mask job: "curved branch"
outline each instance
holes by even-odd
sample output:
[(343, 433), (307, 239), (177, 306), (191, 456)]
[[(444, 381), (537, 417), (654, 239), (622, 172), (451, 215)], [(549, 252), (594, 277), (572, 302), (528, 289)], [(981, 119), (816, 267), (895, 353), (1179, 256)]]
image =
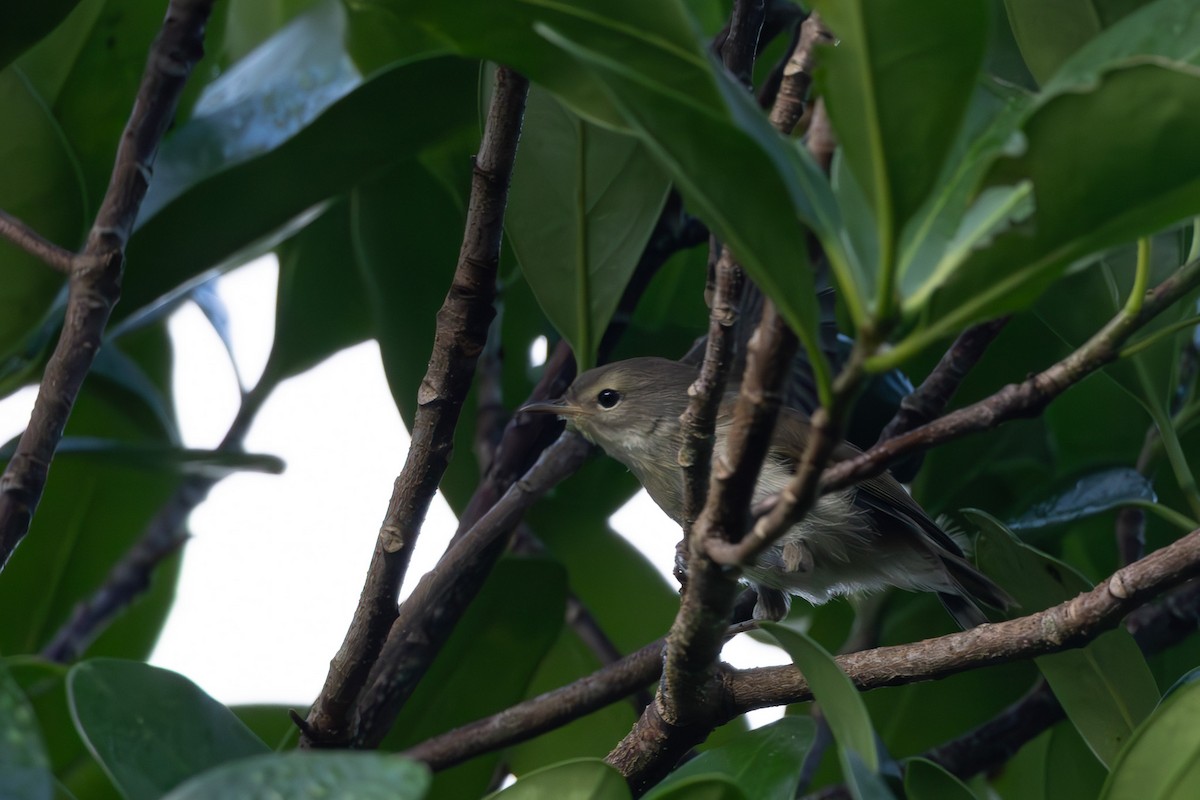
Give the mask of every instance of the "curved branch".
[(150, 181), (159, 143), (172, 120), (179, 97), (195, 63), (202, 57), (204, 29), (214, 0), (171, 0), (163, 25), (152, 46), (131, 115), (122, 134), (108, 187), (81, 255), (72, 259), (67, 309), (61, 333), (40, 384), (31, 419), (0, 479), (0, 570), (27, 533), (47, 482), (50, 465), (84, 380), (101, 345), (105, 328), (120, 293), (125, 247)]
[(324, 686), (308, 717), (301, 746), (346, 744), (351, 731), (349, 716), (397, 614), (396, 601), (424, 517), (447, 466), (453, 446), (453, 434), (492, 319), (504, 210), (528, 92), (528, 80), (508, 68), (499, 67), (482, 143), (474, 167), (466, 227), (453, 281), (439, 313), (429, 368), (421, 383), (408, 458), (398, 478), (380, 531), (360, 599), (343, 644), (334, 657)]

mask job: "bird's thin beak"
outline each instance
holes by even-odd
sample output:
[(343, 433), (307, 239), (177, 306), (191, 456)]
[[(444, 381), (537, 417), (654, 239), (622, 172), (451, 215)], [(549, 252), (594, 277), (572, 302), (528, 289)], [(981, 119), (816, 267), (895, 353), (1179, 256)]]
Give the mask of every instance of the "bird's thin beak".
[(579, 407), (571, 404), (562, 398), (556, 400), (530, 403), (525, 405), (518, 410), (518, 413), (547, 413), (567, 417), (571, 417), (578, 416), (581, 411)]

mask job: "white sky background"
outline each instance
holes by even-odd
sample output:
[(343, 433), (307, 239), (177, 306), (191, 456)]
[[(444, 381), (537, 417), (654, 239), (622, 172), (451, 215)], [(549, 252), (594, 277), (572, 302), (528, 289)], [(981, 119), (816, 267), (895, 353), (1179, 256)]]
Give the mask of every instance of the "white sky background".
[[(288, 465), (283, 475), (236, 474), (223, 480), (192, 516), (176, 601), (150, 662), (183, 673), (225, 704), (260, 703), (309, 704), (319, 690), (351, 617), (394, 481), (405, 459), (409, 438), (389, 393), (376, 345), (371, 341), (335, 355), (312, 370), (279, 385), (260, 411), (245, 441), (248, 452), (275, 454)], [(193, 447), (215, 447), (238, 409), (238, 386), (223, 345), (199, 309), (188, 303), (169, 320), (175, 348), (175, 394), (184, 444)], [(261, 373), (271, 346), (277, 269), (272, 255), (222, 277), (217, 289), (228, 309), (236, 357), (244, 379), (251, 384)], [(646, 554), (670, 582), (677, 529), (643, 492), (611, 518), (612, 526)], [(433, 503), (405, 581), (405, 595), (441, 553), (457, 521), (440, 493)], [(783, 652), (742, 635), (725, 647), (724, 658), (739, 667), (787, 663)], [(19, 432), (27, 421), (34, 394), (27, 390), (0, 402), (0, 442)], [(752, 712), (752, 724), (762, 725), (782, 715), (782, 708)]]

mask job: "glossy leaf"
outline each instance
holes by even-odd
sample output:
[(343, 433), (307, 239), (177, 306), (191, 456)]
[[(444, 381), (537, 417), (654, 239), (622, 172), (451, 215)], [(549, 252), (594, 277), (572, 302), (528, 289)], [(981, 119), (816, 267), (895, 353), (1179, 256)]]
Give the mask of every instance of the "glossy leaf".
[(768, 725), (740, 734), (726, 744), (706, 751), (677, 769), (666, 779), (646, 795), (646, 800), (657, 800), (671, 795), (672, 790), (682, 790), (687, 781), (712, 773), (726, 776), (747, 796), (759, 800), (790, 800), (795, 797), (806, 755), (815, 738), (815, 723), (809, 718), (788, 716)]
[(924, 758), (914, 758), (906, 761), (904, 782), (905, 794), (908, 800), (973, 800), (974, 796), (968, 787), (941, 766)]
[(855, 751), (839, 749), (839, 753), (843, 766), (843, 771), (851, 797), (855, 800), (894, 800), (895, 796), (881, 774), (869, 768)]
[(850, 2), (821, 2), (816, 5), (839, 43), (821, 50), (818, 82), (845, 157), (874, 212), (882, 261), (878, 269), (893, 271), (898, 233), (928, 197), (958, 132), (982, 62), (987, 36), (987, 5), (981, 0), (939, 0), (915, 4), (894, 0), (854, 0)]
[[(140, 224), (129, 245), (128, 259), (131, 272), (138, 263), (157, 265), (126, 287), (118, 315), (146, 306), (210, 269), (234, 266), (255, 252), (267, 250), (313, 219), (323, 202), (341, 194), (390, 165), (413, 157), (420, 149), (474, 122), (474, 91), (478, 72), (472, 65), (452, 59), (436, 59), (397, 66), (376, 75), (317, 114), (311, 123), (265, 152), (197, 182)], [(220, 149), (237, 145), (215, 133), (202, 147)], [(201, 230), (191, 221), (199, 217), (209, 221)]]
[[(1154, 707), (1159, 695), (1153, 676), (1131, 635), (1122, 628), (1100, 636), (1085, 647), (1040, 657), (1035, 660), (1069, 717), (1100, 761), (1109, 766), (1137, 726)], [(976, 549), (982, 568), (1020, 603), (1020, 609), (1011, 613), (1029, 614), (1064, 601), (1092, 587), (1074, 569), (1019, 542), (1003, 525), (983, 512), (968, 510), (968, 518), (983, 534)]]
[(304, 800), (323, 800), (330, 797), (352, 797), (358, 800), (419, 800), (425, 796), (430, 784), (430, 772), (423, 764), (391, 755), (371, 753), (317, 751), (269, 754), (244, 759), (212, 769), (184, 783), (166, 795), (162, 800), (205, 800), (218, 797), (234, 798), (258, 796), (267, 787), (279, 796)]
[(1019, 517), (1008, 522), (1008, 529), (1015, 531), (1031, 530), (1053, 525), (1063, 524), (1140, 501), (1153, 503), (1157, 501), (1152, 482), (1139, 472), (1127, 467), (1117, 467), (1086, 475), (1078, 479), (1071, 488), (1035, 505)]
[(747, 800), (751, 797), (733, 780), (721, 774), (698, 774), (670, 784), (665, 790), (645, 795), (656, 800)]
[(289, 711), (295, 711), (302, 717), (307, 717), (308, 708), (285, 705), (255, 704), (231, 706), (230, 710), (261, 740), (276, 751), (294, 748), (299, 737), (299, 729), (289, 716)]
[(276, 250), (279, 266), (274, 339), (264, 376), (266, 380), (277, 382), (305, 371), (336, 352), (371, 337), (374, 331), (370, 315), (362, 313), (369, 305), (361, 271), (356, 267), (351, 226), (351, 211), (349, 202), (338, 202), (293, 237), (282, 243)]
[(557, 800), (627, 800), (631, 797), (628, 786), (620, 773), (600, 759), (579, 759), (549, 766), (525, 775), (510, 787), (488, 796), (488, 800), (540, 800), (545, 797)]
[[(1158, 230), (1200, 210), (1200, 153), (1190, 144), (1200, 133), (1200, 74), (1160, 64), (1140, 64), (1111, 70), (1089, 91), (1056, 95), (1036, 108), (1021, 128), (1029, 143), (1024, 157), (1000, 164), (991, 179), (995, 185), (1016, 185), (1025, 180), (1032, 182), (1037, 210), (1031, 222), (997, 238), (990, 248), (973, 253), (934, 295), (930, 309), (935, 323), (899, 345), (888, 358), (877, 360), (876, 367), (891, 365), (930, 341), (970, 323), (1028, 304), (1069, 264), (1101, 250)], [(1140, 119), (1137, 127), (1124, 124), (1130, 118)], [(1095, 132), (1080, 140), (1079, 129)]]
[(1052, 729), (1046, 752), (1046, 775), (1045, 780), (1047, 797), (1056, 800), (1092, 800), (1097, 797), (1109, 771), (1094, 755), (1075, 727), (1069, 724), (1059, 724)]
[[(435, 735), (498, 712), (523, 699), (543, 656), (557, 639), (563, 625), (566, 590), (565, 575), (559, 565), (541, 558), (505, 558), (497, 565), (396, 720), (381, 749), (399, 751)], [(489, 784), (502, 754), (489, 753), (435, 774), (431, 797), (444, 798), (479, 797)]]
[[(43, 236), (73, 250), (83, 237), (84, 199), (75, 156), (43, 99), (19, 71), (11, 67), (0, 72), (0, 113), (6, 121), (0, 128), (0, 208), (22, 220)], [(40, 321), (63, 282), (62, 276), (4, 239), (0, 239), (0, 266), (5, 277), (0, 283), (0, 363), (16, 349), (27, 334)]]
[(77, 664), (68, 675), (67, 684), (74, 723), (96, 758), (128, 800), (156, 800), (185, 780), (220, 764), (269, 751), (229, 710), (179, 674), (137, 662), (108, 659), (95, 659)]
[(1172, 694), (1139, 728), (1116, 760), (1100, 797), (1104, 800), (1133, 797), (1149, 800), (1182, 800), (1191, 796), (1200, 777), (1200, 729), (1194, 724), (1200, 709), (1200, 683), (1193, 682)]
[(873, 728), (863, 700), (858, 690), (836, 663), (827, 651), (805, 634), (789, 626), (777, 623), (761, 623), (760, 628), (770, 634), (788, 654), (806, 678), (815, 698), (820, 703), (840, 751), (847, 751), (858, 756), (869, 772), (877, 772), (880, 764)]
[(571, 344), (582, 370), (592, 366), (600, 339), (637, 264), (666, 199), (669, 182), (637, 138), (608, 131), (579, 117), (544, 90), (533, 86), (529, 96), (520, 147), (515, 164), (505, 226), (523, 272), (548, 319)]
[(5, 733), (0, 739), (0, 796), (14, 800), (49, 800), (53, 794), (53, 778), (35, 715), (25, 694), (9, 673), (4, 664), (0, 662), (0, 729)]
[(796, 217), (817, 228), (827, 249), (845, 261), (831, 220), (837, 213), (825, 179), (805, 155), (774, 131), (748, 94), (722, 71), (713, 71), (678, 0), (648, 4), (628, 0), (565, 6), (477, 0), (453, 7), (424, 0), (389, 0), (380, 4), (408, 17), (468, 54), (509, 64), (547, 88), (580, 115), (635, 132), (674, 181), (693, 208), (732, 248), (755, 281), (778, 303), (785, 318), (814, 348), (816, 311), (803, 231)]

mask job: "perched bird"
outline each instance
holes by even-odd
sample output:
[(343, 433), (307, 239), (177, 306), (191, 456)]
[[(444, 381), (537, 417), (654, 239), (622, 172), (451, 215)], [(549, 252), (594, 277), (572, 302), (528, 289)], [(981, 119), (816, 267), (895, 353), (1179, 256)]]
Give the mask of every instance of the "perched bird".
[[(987, 621), (973, 599), (1003, 610), (1014, 603), (1008, 595), (966, 560), (961, 549), (889, 474), (883, 474), (846, 490), (822, 496), (806, 516), (743, 572), (745, 577), (760, 593), (754, 616), (776, 620), (787, 613), (790, 594), (820, 605), (835, 596), (881, 589), (887, 586), (935, 592), (961, 627), (969, 628)], [(688, 403), (688, 388), (698, 375), (691, 366), (660, 358), (634, 358), (581, 373), (559, 401), (527, 404), (522, 411), (558, 414), (573, 428), (631, 470), (659, 507), (676, 522), (682, 521), (683, 479), (677, 457), (682, 443), (680, 418)], [(780, 413), (755, 492), (754, 503), (779, 492), (791, 478), (801, 460), (811, 431), (807, 416), (786, 407)], [(732, 421), (733, 394), (722, 402), (716, 423), (715, 456), (723, 456)], [(834, 450), (832, 462), (849, 459), (860, 451), (844, 443)]]

